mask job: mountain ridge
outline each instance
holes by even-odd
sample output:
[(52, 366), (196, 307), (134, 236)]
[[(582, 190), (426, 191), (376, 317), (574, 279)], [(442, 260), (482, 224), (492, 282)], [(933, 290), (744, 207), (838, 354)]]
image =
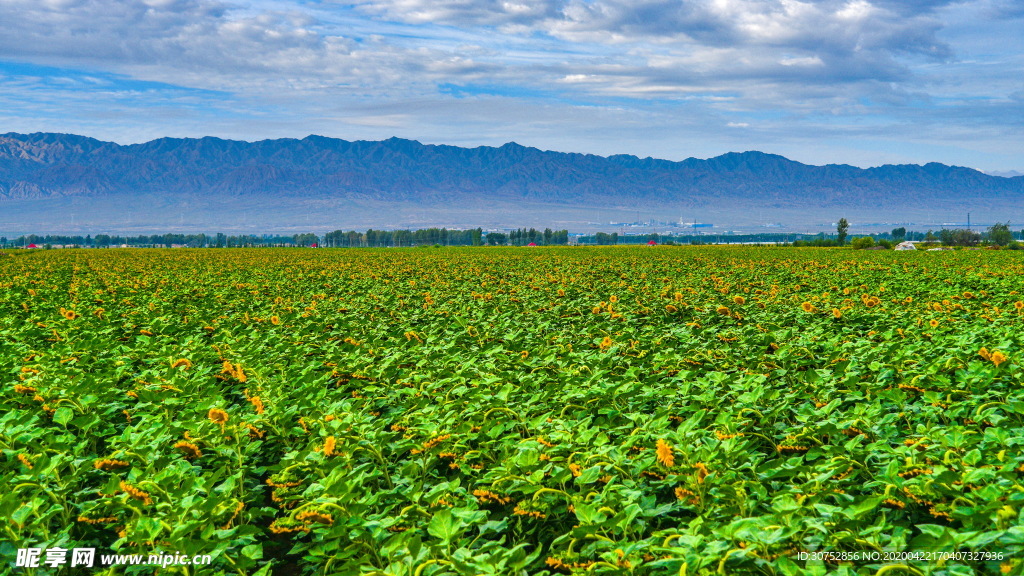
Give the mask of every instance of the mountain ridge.
[[(788, 213), (868, 209), (880, 214), (897, 214), (926, 208), (953, 212), (966, 203), (1002, 203), (1004, 208), (1024, 208), (1024, 176), (1006, 177), (989, 175), (971, 168), (937, 163), (884, 165), (864, 169), (846, 164), (810, 165), (762, 151), (729, 152), (709, 159), (689, 158), (677, 161), (623, 154), (607, 156), (542, 150), (510, 142), (499, 147), (483, 146), (468, 148), (392, 137), (381, 141), (339, 139), (315, 135), (248, 142), (218, 138), (162, 138), (126, 146), (80, 135), (37, 132), (0, 134), (0, 207), (16, 207), (20, 218), (39, 221), (45, 208), (51, 225), (61, 216), (53, 211), (73, 199), (193, 207), (197, 210), (245, 208), (254, 222), (272, 219), (277, 203), (279, 214), (299, 214), (315, 200), (343, 212), (361, 208), (376, 214), (394, 208), (396, 226), (408, 211), (425, 211), (444, 221), (447, 209), (474, 205), (478, 215), (543, 211), (557, 205), (562, 212), (603, 210), (704, 211), (743, 221), (750, 211)], [(138, 215), (139, 210), (91, 215), (81, 201), (75, 214), (108, 220)], [(488, 220), (515, 225), (510, 217)]]

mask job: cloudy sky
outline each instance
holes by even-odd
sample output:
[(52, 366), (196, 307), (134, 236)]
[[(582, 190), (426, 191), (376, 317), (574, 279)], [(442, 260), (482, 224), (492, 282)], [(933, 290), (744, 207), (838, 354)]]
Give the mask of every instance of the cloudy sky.
[(393, 136), (461, 146), (498, 145), (511, 141), (544, 149), (602, 154), (624, 153), (676, 160), (711, 157), (730, 151), (763, 150), (812, 164), (847, 163), (862, 166), (935, 161), (993, 171), (1024, 170), (1024, 3), (1016, 0), (295, 0), (238, 2), (211, 0), (0, 0), (0, 132), (71, 132), (126, 144), (167, 136), (213, 136), (249, 140), (318, 134), (347, 139), (379, 140)]

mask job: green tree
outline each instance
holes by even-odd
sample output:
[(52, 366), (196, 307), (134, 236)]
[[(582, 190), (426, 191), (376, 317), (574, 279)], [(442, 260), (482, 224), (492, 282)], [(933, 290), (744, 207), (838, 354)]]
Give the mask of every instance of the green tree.
[(906, 227), (900, 227), (898, 228), (894, 228), (891, 232), (892, 239), (896, 242), (902, 242), (906, 238), (907, 232)]
[(966, 229), (958, 229), (953, 232), (953, 241), (954, 245), (963, 246), (973, 246), (979, 243), (981, 239), (981, 234), (977, 231)]
[(874, 239), (870, 236), (864, 236), (856, 238), (851, 242), (851, 246), (855, 249), (865, 249), (873, 247), (875, 243)]
[(981, 239), (981, 234), (976, 231), (965, 229), (956, 229), (952, 230), (944, 229), (940, 231), (939, 237), (943, 245), (952, 246), (973, 246), (979, 243)]
[(840, 218), (837, 224), (837, 240), (840, 245), (844, 245), (846, 241), (848, 234), (849, 225), (848, 221), (844, 218)]
[(1005, 246), (1009, 244), (1014, 240), (1013, 235), (1009, 228), (1009, 222), (1003, 223), (999, 223), (997, 222), (988, 229), (987, 236), (989, 241), (1000, 246)]

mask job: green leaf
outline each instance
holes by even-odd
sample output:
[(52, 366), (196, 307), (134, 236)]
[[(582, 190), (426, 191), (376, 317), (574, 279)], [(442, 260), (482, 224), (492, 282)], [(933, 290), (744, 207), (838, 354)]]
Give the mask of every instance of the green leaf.
[(454, 517), (448, 509), (443, 509), (435, 512), (429, 523), (427, 528), (430, 535), (441, 540), (446, 544), (451, 542), (462, 530), (462, 522), (458, 518)]
[(56, 410), (53, 416), (53, 421), (58, 424), (65, 425), (72, 420), (74, 416), (74, 412), (70, 407), (62, 406)]
[(924, 524), (920, 524), (916, 527), (924, 534), (936, 539), (940, 538), (944, 535), (946, 531), (945, 527), (940, 525)]
[(786, 556), (781, 556), (775, 560), (775, 567), (785, 576), (801, 576), (805, 573), (800, 567)]
[(872, 512), (887, 498), (884, 496), (873, 496), (846, 508), (841, 513), (851, 519), (859, 519), (870, 512)]
[(774, 499), (772, 502), (772, 508), (776, 511), (781, 513), (794, 512), (802, 508), (801, 504), (797, 502), (795, 498), (791, 495), (786, 494)]
[(590, 484), (596, 482), (601, 475), (601, 470), (600, 466), (593, 466), (583, 471), (577, 481), (581, 484)]
[(574, 505), (575, 514), (581, 525), (597, 523), (604, 520), (604, 515), (596, 512), (597, 508), (598, 507), (581, 502)]
[(23, 525), (32, 514), (34, 510), (32, 506), (26, 503), (18, 507), (11, 515), (11, 519), (18, 525)]
[(251, 559), (258, 560), (263, 558), (263, 548), (262, 544), (252, 544), (242, 547), (241, 554), (246, 557)]

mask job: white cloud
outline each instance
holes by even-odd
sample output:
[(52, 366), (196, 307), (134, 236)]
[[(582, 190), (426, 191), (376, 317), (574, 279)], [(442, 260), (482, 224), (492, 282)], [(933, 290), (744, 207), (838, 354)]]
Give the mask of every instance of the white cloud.
[(778, 61), (782, 66), (821, 66), (825, 64), (820, 57), (814, 56), (806, 56), (804, 57), (785, 57)]
[(557, 0), (535, 0), (518, 2), (499, 0), (363, 0), (354, 3), (365, 13), (415, 24), (431, 24), (436, 23), (459, 26), (483, 25), (488, 26), (531, 26), (537, 22), (549, 18), (556, 17), (561, 3)]
[[(486, 77), (493, 81), (535, 85), (565, 76), (554, 73), (569, 66), (577, 74), (618, 78), (637, 95), (665, 92), (666, 87), (686, 92), (738, 78), (760, 81), (838, 83), (874, 80), (895, 81), (908, 73), (907, 55), (946, 58), (950, 49), (935, 37), (940, 25), (927, 10), (917, 14), (862, 0), (547, 0), (531, 2), (508, 0), (365, 0), (352, 4), (358, 12), (382, 20), (417, 25), (433, 31), (425, 35), (407, 29), (372, 36), (346, 30), (351, 19), (332, 23), (330, 6), (313, 11), (303, 5), (274, 4), (281, 9), (244, 8), (208, 0), (11, 0), (0, 4), (0, 20), (11, 23), (0, 42), (0, 52), (11, 58), (39, 62), (109, 67), (146, 78), (219, 89), (242, 86), (292, 89), (356, 87), (369, 90), (426, 89), (439, 83)], [(446, 32), (436, 26), (456, 27), (461, 41), (449, 44), (436, 38)], [(808, 71), (804, 76), (793, 76), (799, 67)], [(929, 8), (942, 2), (916, 2)], [(537, 35), (547, 39), (538, 46)]]

